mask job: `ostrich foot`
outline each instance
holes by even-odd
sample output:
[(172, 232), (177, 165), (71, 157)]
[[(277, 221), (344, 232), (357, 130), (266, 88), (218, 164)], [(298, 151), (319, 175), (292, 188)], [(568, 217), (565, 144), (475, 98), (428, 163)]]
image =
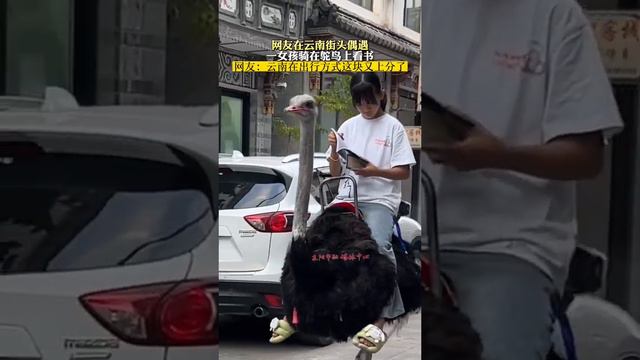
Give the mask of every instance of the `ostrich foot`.
[(387, 340), (387, 335), (380, 328), (373, 324), (369, 324), (362, 330), (355, 335), (352, 341), (354, 345), (362, 350), (367, 352), (371, 354), (376, 353), (382, 349)]
[(281, 343), (295, 333), (295, 329), (285, 320), (280, 320), (277, 318), (273, 318), (270, 325), (270, 329), (272, 333), (272, 335), (269, 341), (270, 343), (275, 344)]

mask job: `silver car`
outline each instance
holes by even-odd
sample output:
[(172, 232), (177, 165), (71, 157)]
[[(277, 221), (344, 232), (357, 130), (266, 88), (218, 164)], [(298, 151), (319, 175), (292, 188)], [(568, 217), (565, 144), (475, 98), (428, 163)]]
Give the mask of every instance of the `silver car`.
[(216, 203), (217, 124), (208, 108), (155, 107), (151, 106), (77, 107), (72, 99), (16, 109), (6, 105), (0, 112), (0, 291), (0, 359), (90, 359), (137, 360), (216, 359), (218, 350), (217, 311), (218, 276), (217, 213)]

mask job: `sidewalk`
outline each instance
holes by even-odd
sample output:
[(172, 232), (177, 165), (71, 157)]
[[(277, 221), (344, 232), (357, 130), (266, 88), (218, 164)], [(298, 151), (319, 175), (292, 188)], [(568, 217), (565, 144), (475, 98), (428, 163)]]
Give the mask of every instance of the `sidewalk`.
[[(221, 338), (219, 360), (251, 360), (255, 359), (266, 360), (331, 360), (354, 359), (358, 351), (350, 342), (330, 345), (325, 347), (306, 346), (293, 342), (287, 342), (277, 345), (268, 344), (268, 322), (264, 322), (264, 329), (257, 329), (258, 322), (254, 321), (242, 322), (236, 321), (222, 322), (220, 330)], [(421, 360), (421, 314), (415, 314), (410, 317), (407, 323), (396, 333), (392, 334), (382, 350), (373, 356), (373, 360)], [(244, 328), (244, 336), (240, 332), (240, 327)], [(391, 326), (384, 330), (392, 330)]]

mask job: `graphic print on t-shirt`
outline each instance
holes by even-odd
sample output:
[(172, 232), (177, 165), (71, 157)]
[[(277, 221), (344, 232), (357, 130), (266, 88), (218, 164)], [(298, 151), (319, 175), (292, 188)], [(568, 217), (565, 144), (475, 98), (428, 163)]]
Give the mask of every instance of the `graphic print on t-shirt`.
[(530, 45), (530, 49), (525, 53), (518, 54), (512, 51), (495, 51), (495, 63), (501, 67), (512, 70), (519, 70), (526, 74), (537, 75), (543, 75), (546, 71), (546, 63), (540, 49), (541, 45), (536, 41), (532, 41)]
[(391, 147), (391, 140), (389, 136), (387, 136), (383, 139), (384, 138), (376, 138), (374, 141), (375, 144), (381, 146), (387, 147)]

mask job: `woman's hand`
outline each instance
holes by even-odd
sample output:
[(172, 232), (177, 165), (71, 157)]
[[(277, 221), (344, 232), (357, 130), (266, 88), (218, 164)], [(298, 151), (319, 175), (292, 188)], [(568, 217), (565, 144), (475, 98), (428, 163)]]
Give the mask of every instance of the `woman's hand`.
[(380, 169), (374, 165), (370, 163), (365, 167), (357, 170), (354, 170), (355, 173), (360, 176), (367, 177), (376, 176), (380, 176)]
[(433, 162), (453, 167), (461, 171), (484, 169), (494, 169), (514, 171), (541, 178), (564, 181), (572, 181), (593, 178), (601, 172), (603, 161), (603, 142), (601, 132), (597, 131), (587, 133), (559, 136), (543, 144), (533, 145), (508, 146), (501, 140), (481, 127), (476, 127), (465, 140), (450, 145), (436, 144), (430, 144), (423, 147)]
[(503, 155), (507, 152), (507, 146), (503, 141), (480, 126), (475, 126), (469, 133), (466, 139), (456, 143), (450, 144), (426, 144), (424, 148), (431, 160), (435, 163), (456, 168), (457, 170), (466, 171), (496, 167), (500, 167)]
[(328, 138), (329, 145), (331, 146), (333, 152), (335, 153), (337, 145), (337, 139), (335, 134), (333, 131), (329, 131)]
[(382, 169), (370, 163), (365, 167), (358, 170), (353, 170), (357, 175), (365, 177), (373, 177), (373, 176), (385, 178), (391, 180), (405, 180), (409, 178), (411, 174), (410, 167), (407, 165), (396, 166), (392, 168), (388, 169)]

